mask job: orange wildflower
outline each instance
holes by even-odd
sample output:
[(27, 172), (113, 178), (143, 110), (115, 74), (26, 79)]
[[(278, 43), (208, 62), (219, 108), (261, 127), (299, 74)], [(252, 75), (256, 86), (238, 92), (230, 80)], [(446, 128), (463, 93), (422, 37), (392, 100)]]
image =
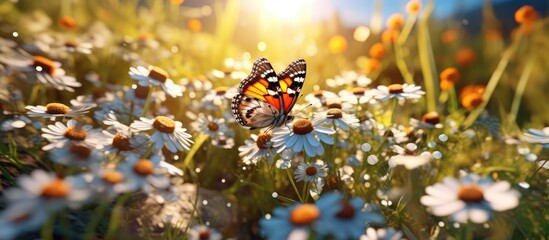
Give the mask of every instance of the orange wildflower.
[(472, 49), (468, 48), (464, 48), (462, 49), (461, 49), (456, 53), (455, 58), (456, 63), (461, 66), (466, 66), (471, 64), (475, 61), (476, 57), (476, 54)]
[(463, 107), (469, 110), (473, 109), (480, 105), (483, 101), (482, 96), (485, 90), (485, 86), (483, 85), (470, 85), (465, 87), (461, 90), (459, 99)]
[(459, 80), (461, 75), (458, 69), (453, 67), (449, 67), (451, 68), (447, 68), (442, 71), (439, 76), (441, 81), (448, 81), (452, 83), (457, 83)]
[(404, 23), (404, 19), (402, 15), (398, 14), (393, 14), (388, 18), (387, 23), (386, 22), (388, 28), (391, 29), (397, 30), (401, 28), (403, 28), (402, 27)]
[(381, 66), (381, 62), (377, 59), (373, 58), (371, 58), (366, 64), (364, 68), (365, 73), (371, 73), (379, 70)]
[(376, 43), (369, 49), (369, 53), (370, 57), (374, 58), (381, 59), (385, 56), (387, 51), (386, 50), (385, 46), (381, 43)]
[(59, 25), (65, 28), (69, 29), (73, 29), (77, 26), (76, 22), (74, 18), (70, 16), (64, 16), (60, 18), (58, 24), (59, 22)]
[(442, 43), (446, 44), (450, 44), (454, 42), (458, 37), (459, 36), (459, 32), (456, 30), (450, 29), (452, 30), (447, 30), (442, 33), (441, 38)]
[(381, 36), (382, 40), (382, 42), (387, 43), (393, 43), (397, 40), (399, 35), (399, 31), (391, 29), (388, 29), (384, 31)]
[(200, 32), (202, 28), (202, 24), (200, 20), (196, 19), (192, 18), (194, 19), (189, 19), (187, 22), (187, 26), (190, 31), (195, 32)]
[(406, 11), (410, 14), (416, 14), (421, 8), (421, 1), (417, 0), (412, 0), (408, 2), (406, 6)]
[(537, 18), (537, 13), (534, 7), (533, 7), (529, 5), (526, 5), (522, 7), (515, 12), (515, 20), (516, 22), (521, 24), (524, 23), (530, 23), (534, 22)]

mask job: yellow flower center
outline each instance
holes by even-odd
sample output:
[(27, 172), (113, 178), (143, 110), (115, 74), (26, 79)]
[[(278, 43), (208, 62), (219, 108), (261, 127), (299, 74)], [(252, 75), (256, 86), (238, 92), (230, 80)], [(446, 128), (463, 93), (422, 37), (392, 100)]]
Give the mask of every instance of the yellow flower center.
[(360, 87), (356, 87), (352, 89), (351, 92), (355, 95), (364, 95), (365, 91), (366, 93), (366, 88)]
[(124, 176), (120, 172), (114, 171), (105, 171), (102, 177), (103, 181), (108, 182), (106, 183), (114, 184), (122, 182), (124, 180)]
[(70, 190), (70, 186), (66, 184), (63, 180), (64, 179), (57, 179), (45, 185), (42, 190), (41, 196), (45, 198), (60, 198), (65, 197), (69, 194)]
[(272, 136), (270, 133), (260, 133), (257, 138), (256, 143), (257, 147), (260, 149), (266, 149), (267, 147), (266, 145), (270, 140)]
[(316, 175), (318, 171), (316, 167), (312, 166), (310, 166), (306, 168), (305, 171), (306, 175), (311, 176), (312, 176)]
[(295, 121), (294, 120), (293, 128), (293, 132), (296, 134), (301, 135), (305, 135), (313, 131), (314, 129), (311, 121), (307, 119), (299, 119)]
[(342, 114), (343, 114), (341, 110), (342, 109), (334, 108), (330, 108), (327, 112), (328, 118), (337, 119), (342, 118)]
[(461, 186), (457, 193), (458, 199), (469, 203), (478, 203), (484, 200), (483, 192), (482, 191), (478, 186), (474, 185), (464, 185), (462, 186)]
[(214, 90), (216, 94), (216, 95), (220, 96), (225, 94), (227, 92), (227, 88), (225, 87), (217, 87), (219, 88), (215, 88)]
[(69, 148), (69, 152), (76, 156), (81, 160), (85, 160), (89, 158), (91, 156), (92, 150), (88, 147), (82, 144), (72, 144)]
[(317, 90), (312, 93), (314, 97), (315, 96), (317, 98), (321, 98), (323, 95), (323, 90)]
[(316, 206), (312, 204), (309, 204), (305, 203), (307, 204), (302, 204), (294, 208), (290, 214), (289, 218), (291, 222), (295, 225), (305, 225), (310, 224), (314, 221), (320, 217), (320, 212)]
[(76, 48), (78, 44), (76, 41), (72, 40), (70, 41), (69, 41), (65, 43), (65, 47), (70, 48)]
[(388, 86), (388, 90), (390, 94), (394, 94), (403, 93), (403, 86), (400, 84), (392, 84)]
[(326, 106), (330, 109), (334, 108), (335, 109), (340, 109), (342, 108), (342, 104), (340, 100), (341, 99), (331, 99), (326, 102)]
[(53, 61), (45, 57), (39, 56), (34, 56), (33, 58), (33, 62), (32, 66), (38, 71), (45, 72), (49, 74), (49, 75), (53, 75), (55, 72), (55, 65)]
[(336, 217), (344, 219), (351, 219), (353, 218), (355, 214), (355, 210), (354, 207), (347, 201), (345, 200), (341, 202), (342, 206), (341, 210), (336, 214)]
[(85, 131), (81, 129), (77, 129), (70, 127), (65, 130), (64, 137), (68, 138), (72, 140), (78, 141), (82, 141), (86, 139), (87, 135), (86, 131)]
[(208, 122), (207, 126), (210, 131), (215, 132), (219, 129), (219, 125), (217, 123), (213, 122)]
[(155, 66), (153, 66), (150, 70), (149, 74), (148, 76), (153, 79), (163, 83), (164, 83), (169, 77), (168, 73), (165, 70)]
[(63, 104), (59, 103), (50, 103), (46, 105), (46, 113), (53, 114), (65, 114), (69, 112), (70, 110), (71, 109), (67, 106)]
[(211, 235), (209, 231), (205, 230), (200, 232), (199, 232), (198, 236), (200, 240), (206, 240), (210, 239), (210, 235)]
[(423, 115), (421, 121), (425, 123), (428, 123), (434, 125), (439, 123), (440, 121), (440, 117), (437, 112), (431, 112)]
[(128, 151), (133, 149), (131, 146), (129, 139), (129, 138), (119, 133), (116, 133), (112, 141), (112, 146), (122, 151)]
[(152, 174), (154, 170), (154, 166), (152, 162), (149, 160), (145, 159), (141, 159), (137, 161), (133, 168), (134, 172), (142, 176), (146, 176)]
[(134, 89), (134, 93), (135, 97), (142, 99), (146, 99), (150, 90), (150, 87), (146, 86), (144, 86), (136, 85), (138, 86)]
[(157, 116), (154, 121), (153, 123), (153, 127), (159, 131), (161, 132), (170, 134), (174, 132), (175, 130), (175, 122), (169, 118), (167, 117), (161, 116)]

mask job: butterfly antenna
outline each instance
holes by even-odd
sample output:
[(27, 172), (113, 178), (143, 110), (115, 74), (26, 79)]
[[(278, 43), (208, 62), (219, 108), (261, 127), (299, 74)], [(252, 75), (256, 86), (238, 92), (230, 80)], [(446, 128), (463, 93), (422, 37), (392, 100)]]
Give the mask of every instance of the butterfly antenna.
[(308, 104), (296, 112), (297, 113), (301, 112), (308, 108), (309, 107), (313, 106), (312, 105), (312, 103), (310, 103)]

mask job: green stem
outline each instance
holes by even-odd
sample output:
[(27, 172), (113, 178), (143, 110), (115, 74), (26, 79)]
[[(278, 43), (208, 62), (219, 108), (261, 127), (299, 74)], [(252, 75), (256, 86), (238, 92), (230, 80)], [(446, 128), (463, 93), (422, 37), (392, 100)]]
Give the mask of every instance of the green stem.
[(142, 117), (146, 117), (147, 113), (148, 110), (151, 103), (152, 93), (154, 92), (155, 88), (155, 86), (149, 86), (149, 91), (147, 95), (143, 109)]
[(40, 84), (34, 84), (34, 86), (33, 86), (29, 97), (28, 104), (35, 104), (36, 99), (40, 90), (41, 86)]
[(474, 236), (473, 228), (474, 226), (472, 223), (468, 222), (465, 227), (465, 231), (464, 238), (462, 239), (467, 240), (473, 240)]
[(298, 189), (294, 181), (292, 174), (290, 170), (290, 168), (288, 168), (287, 170), (286, 168), (287, 175), (291, 184), (294, 189), (295, 192), (299, 199), (302, 203), (304, 202)]
[(189, 167), (193, 158), (196, 153), (200, 148), (204, 142), (208, 139), (208, 135), (201, 133), (195, 140), (195, 141), (192, 147), (189, 152), (186, 156), (183, 162), (183, 167), (185, 168)]
[(536, 61), (536, 57), (531, 57), (527, 61), (516, 88), (515, 95), (512, 102), (511, 108), (508, 119), (510, 124), (511, 123), (515, 122), (520, 105), (522, 97), (531, 74)]
[(50, 213), (50, 214), (44, 225), (42, 226), (41, 233), (41, 238), (45, 240), (53, 240), (54, 225), (55, 221), (56, 213)]
[(122, 209), (127, 200), (129, 199), (131, 195), (130, 193), (126, 193), (120, 197), (119, 198), (113, 207), (107, 232), (105, 239), (115, 239), (116, 230), (118, 229), (121, 223), (122, 213)]
[(516, 40), (506, 49), (501, 58), (495, 70), (490, 78), (485, 91), (482, 97), (482, 102), (476, 109), (472, 111), (462, 124), (463, 127), (467, 128), (471, 126), (476, 120), (486, 107), (492, 95), (504, 72), (504, 71), (508, 64), (511, 58), (517, 49), (520, 44), (522, 35), (519, 34)]
[(413, 13), (408, 19), (403, 29), (394, 46), (396, 64), (404, 79), (406, 83), (410, 84), (414, 84), (413, 75), (409, 70), (405, 60), (404, 45), (413, 27), (418, 15)]
[(87, 226), (84, 235), (83, 239), (86, 240), (90, 240), (94, 237), (94, 232), (103, 217), (104, 214), (109, 204), (109, 201), (105, 201), (99, 205), (93, 212), (93, 216), (90, 222)]
[(427, 108), (428, 112), (436, 111), (436, 96), (438, 93), (438, 81), (436, 67), (434, 59), (431, 41), (429, 34), (428, 25), (428, 21), (434, 8), (433, 1), (429, 1), (423, 14), (420, 19), (418, 27), (418, 42), (419, 58), (425, 84)]
[(539, 166), (531, 177), (526, 180), (526, 182), (528, 182), (529, 183), (537, 174), (544, 166), (546, 163), (547, 165), (547, 161), (543, 161), (545, 162)]

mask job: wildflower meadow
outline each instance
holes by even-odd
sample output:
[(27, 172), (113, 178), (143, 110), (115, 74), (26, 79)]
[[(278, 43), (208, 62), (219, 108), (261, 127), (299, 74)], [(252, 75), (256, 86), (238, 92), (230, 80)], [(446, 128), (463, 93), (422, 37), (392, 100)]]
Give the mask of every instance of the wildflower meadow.
[(545, 72), (549, 69), (549, 25), (547, 1), (521, 0), (450, 1), (434, 0), (105, 0), (0, 0), (0, 221), (0, 240), (23, 239), (277, 239), (547, 239), (549, 235), (549, 79)]

